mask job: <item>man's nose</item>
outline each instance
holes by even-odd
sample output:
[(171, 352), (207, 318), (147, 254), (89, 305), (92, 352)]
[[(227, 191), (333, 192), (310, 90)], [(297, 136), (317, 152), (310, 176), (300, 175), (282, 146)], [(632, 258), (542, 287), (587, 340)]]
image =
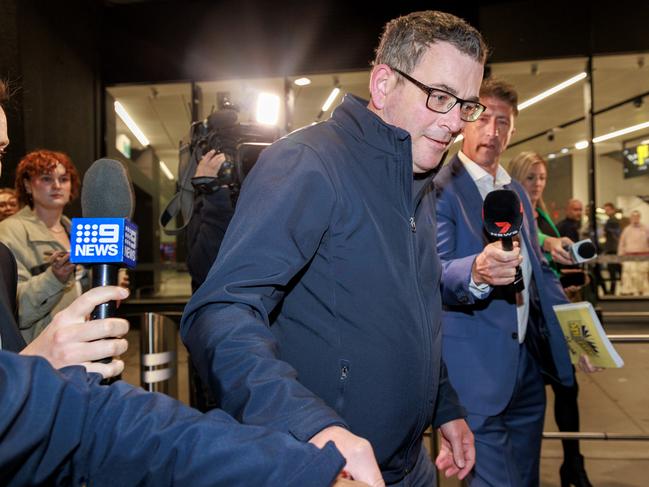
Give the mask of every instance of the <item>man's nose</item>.
[(499, 129), (495, 120), (494, 118), (487, 123), (487, 135), (491, 137), (496, 137), (500, 136)]
[(460, 103), (457, 103), (449, 112), (445, 114), (444, 125), (446, 125), (451, 132), (455, 134), (459, 133), (464, 126), (466, 122), (462, 120), (460, 115), (461, 105)]

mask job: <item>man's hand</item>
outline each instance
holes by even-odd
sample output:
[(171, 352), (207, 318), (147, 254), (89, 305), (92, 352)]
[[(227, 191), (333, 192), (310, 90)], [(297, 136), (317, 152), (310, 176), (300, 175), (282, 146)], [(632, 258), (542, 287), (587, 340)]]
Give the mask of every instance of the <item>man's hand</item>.
[(578, 369), (586, 373), (591, 373), (598, 372), (604, 370), (603, 368), (592, 365), (587, 355), (580, 355), (577, 365)]
[(92, 361), (108, 357), (117, 357), (129, 348), (126, 339), (121, 338), (128, 332), (129, 324), (125, 319), (111, 318), (90, 321), (86, 318), (97, 305), (113, 300), (126, 299), (129, 290), (114, 286), (107, 286), (92, 289), (80, 296), (66, 308), (57, 313), (50, 324), (26, 348), (21, 351), (21, 355), (38, 355), (47, 359), (54, 368), (60, 368), (72, 365), (82, 365), (90, 372), (97, 372), (106, 378), (120, 374), (124, 368), (124, 362), (115, 358), (107, 364)]
[(332, 486), (333, 487), (369, 487), (368, 485), (363, 482), (355, 481), (342, 478), (337, 478)]
[(571, 265), (575, 263), (570, 252), (563, 247), (566, 246), (570, 246), (574, 243), (570, 238), (566, 237), (557, 238), (548, 236), (544, 241), (543, 250), (550, 253), (554, 261), (566, 265)]
[(483, 250), (475, 259), (472, 269), (472, 277), (475, 284), (488, 284), (494, 286), (508, 285), (514, 281), (516, 273), (516, 266), (520, 265), (522, 261), (519, 243), (515, 241), (513, 250), (509, 251), (502, 250), (502, 242), (499, 241), (488, 244)]
[(472, 469), (475, 463), (475, 448), (473, 435), (465, 421), (461, 418), (447, 422), (439, 428), (441, 442), (440, 451), (435, 462), (437, 468), (445, 473), (446, 479), (456, 474), (460, 480), (464, 479)]
[(225, 155), (222, 153), (217, 153), (213, 148), (203, 156), (199, 162), (194, 177), (216, 177), (225, 159)]
[(324, 429), (311, 438), (309, 442), (319, 448), (323, 448), (328, 441), (333, 441), (337, 448), (346, 459), (346, 464), (343, 470), (348, 473), (353, 480), (364, 482), (372, 487), (384, 487), (385, 485), (377, 463), (370, 443), (366, 440), (353, 434), (344, 428), (337, 426), (331, 426)]

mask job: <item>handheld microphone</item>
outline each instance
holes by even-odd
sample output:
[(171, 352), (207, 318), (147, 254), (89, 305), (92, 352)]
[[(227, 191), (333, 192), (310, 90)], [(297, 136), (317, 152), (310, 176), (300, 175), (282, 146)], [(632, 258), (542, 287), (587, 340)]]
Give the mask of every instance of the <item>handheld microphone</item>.
[[(523, 206), (516, 193), (511, 190), (502, 189), (489, 192), (485, 198), (483, 205), (483, 222), (486, 232), (493, 238), (501, 240), (503, 249), (507, 251), (513, 250), (513, 242), (512, 237), (516, 236), (519, 232), (523, 222)], [(515, 279), (513, 283), (514, 290), (517, 292), (524, 290), (525, 286), (520, 266), (517, 266)]]
[(597, 256), (597, 250), (593, 242), (589, 239), (585, 239), (574, 243), (571, 245), (564, 246), (564, 249), (570, 252), (572, 257), (573, 261), (578, 264), (587, 262), (596, 258)]
[[(81, 202), (83, 218), (72, 218), (70, 262), (90, 265), (92, 272), (92, 287), (118, 285), (118, 268), (123, 265), (134, 268), (136, 264), (137, 244), (137, 226), (130, 221), (134, 205), (134, 191), (125, 168), (120, 162), (109, 159), (101, 159), (94, 162), (84, 176), (81, 194)], [(116, 315), (116, 303), (112, 301), (98, 305), (91, 314), (91, 319), (102, 319)]]

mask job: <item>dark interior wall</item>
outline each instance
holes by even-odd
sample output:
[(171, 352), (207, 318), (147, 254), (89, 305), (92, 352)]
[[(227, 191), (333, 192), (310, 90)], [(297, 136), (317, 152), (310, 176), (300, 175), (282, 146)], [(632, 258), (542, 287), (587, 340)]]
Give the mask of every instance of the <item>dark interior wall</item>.
[(646, 20), (649, 16), (649, 2), (621, 0), (605, 9), (598, 2), (545, 0), (541, 1), (481, 1), (479, 5), (469, 2), (403, 1), (368, 9), (362, 2), (315, 0), (309, 2), (257, 0), (222, 1), (192, 0), (165, 0), (105, 6), (102, 27), (103, 78), (107, 84), (177, 80), (183, 79), (204, 80), (264, 76), (277, 76), (368, 68), (384, 23), (394, 17), (418, 10), (439, 9), (462, 17), (481, 30), (493, 50), (491, 61), (495, 62), (635, 51), (649, 49), (649, 38), (646, 34)]
[(103, 25), (103, 75), (107, 84), (189, 79), (198, 80), (276, 76), (368, 68), (384, 23), (392, 18), (414, 11), (435, 8), (459, 15), (476, 24), (478, 9), (462, 2), (401, 1), (368, 8), (363, 2), (312, 0), (307, 2), (267, 0), (207, 1), (170, 1), (106, 6)]
[[(101, 5), (85, 0), (68, 0), (61, 2), (30, 0), (0, 0), (3, 11), (10, 11), (14, 16), (2, 19), (3, 33), (6, 25), (16, 29), (10, 34), (9, 45), (2, 48), (2, 74), (9, 77), (20, 91), (14, 102), (15, 111), (9, 121), (11, 130), (19, 130), (22, 134), (12, 140), (13, 149), (6, 161), (3, 180), (5, 184), (13, 181), (15, 167), (20, 157), (30, 150), (41, 148), (60, 150), (68, 153), (82, 174), (99, 154), (100, 127), (98, 122), (100, 110), (100, 85), (97, 28)], [(79, 210), (78, 204), (67, 213), (74, 214)]]
[(649, 1), (620, 0), (609, 4), (582, 0), (572, 1), (548, 0), (540, 1), (530, 0), (515, 2), (503, 2), (495, 5), (481, 6), (479, 16), (479, 27), (492, 49), (491, 62), (502, 62), (559, 57), (583, 56), (591, 54), (604, 54), (648, 50), (647, 21), (649, 17)]

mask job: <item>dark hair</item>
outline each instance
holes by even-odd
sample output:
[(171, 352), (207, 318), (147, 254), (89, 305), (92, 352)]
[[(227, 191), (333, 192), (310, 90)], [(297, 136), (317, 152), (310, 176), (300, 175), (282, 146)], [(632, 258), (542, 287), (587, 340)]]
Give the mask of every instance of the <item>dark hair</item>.
[(33, 202), (31, 196), (26, 191), (24, 180), (30, 180), (44, 174), (49, 174), (53, 172), (58, 164), (62, 165), (70, 176), (71, 186), (70, 200), (74, 199), (78, 196), (80, 188), (80, 178), (77, 170), (68, 155), (61, 152), (46, 150), (37, 150), (29, 153), (22, 158), (16, 170), (15, 186), (19, 201), (23, 205), (28, 204), (33, 208)]
[(465, 21), (451, 14), (430, 10), (412, 13), (392, 20), (386, 24), (378, 46), (376, 50), (373, 65), (385, 64), (406, 72), (411, 72), (419, 62), (426, 49), (431, 45), (437, 42), (448, 42), (483, 65), (488, 55), (488, 49), (480, 33), (473, 27)]
[(490, 77), (482, 81), (480, 92), (480, 97), (491, 97), (496, 98), (510, 105), (513, 109), (514, 115), (518, 116), (518, 94), (513, 85), (501, 79), (494, 77)]
[(4, 107), (5, 103), (8, 101), (9, 97), (9, 91), (7, 83), (5, 80), (0, 79), (0, 107)]

